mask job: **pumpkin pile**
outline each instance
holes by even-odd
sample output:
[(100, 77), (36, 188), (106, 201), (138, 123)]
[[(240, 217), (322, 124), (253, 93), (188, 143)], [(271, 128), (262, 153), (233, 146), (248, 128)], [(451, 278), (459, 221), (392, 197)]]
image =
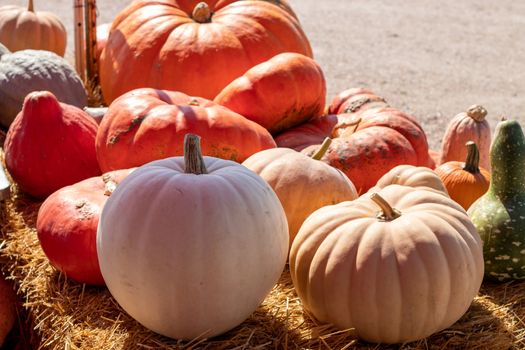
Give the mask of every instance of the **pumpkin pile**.
[[(486, 109), (477, 104), (452, 119), (444, 132), (440, 154), (429, 149), (425, 130), (415, 117), (391, 105), (368, 88), (350, 88), (338, 94), (326, 106), (326, 80), (295, 13), (286, 1), (258, 0), (197, 1), (134, 0), (109, 24), (99, 27), (100, 80), (107, 109), (88, 115), (86, 89), (72, 68), (61, 57), (64, 47), (58, 38), (54, 47), (18, 41), (16, 18), (34, 18), (33, 0), (27, 9), (0, 7), (0, 123), (8, 130), (4, 146), (6, 168), (17, 187), (4, 209), (12, 219), (21, 200), (33, 203), (33, 220), (22, 220), (42, 257), (37, 278), (48, 288), (56, 288), (60, 281), (84, 292), (85, 284), (99, 286), (86, 293), (112, 310), (118, 309), (134, 326), (182, 341), (196, 341), (234, 331), (257, 310), (283, 275), (291, 278), (288, 290), (311, 321), (353, 331), (353, 337), (375, 343), (403, 343), (421, 340), (454, 325), (468, 310), (480, 290), (484, 277), (501, 281), (525, 278), (525, 212), (525, 137), (517, 121), (501, 121), (492, 144)], [(30, 284), (27, 271), (12, 255), (12, 275), (25, 270), (24, 292)], [(55, 322), (50, 310), (40, 305), (47, 315), (35, 318), (44, 326)], [(7, 252), (20, 252), (20, 246), (7, 241)], [(53, 35), (66, 39), (59, 23)]]

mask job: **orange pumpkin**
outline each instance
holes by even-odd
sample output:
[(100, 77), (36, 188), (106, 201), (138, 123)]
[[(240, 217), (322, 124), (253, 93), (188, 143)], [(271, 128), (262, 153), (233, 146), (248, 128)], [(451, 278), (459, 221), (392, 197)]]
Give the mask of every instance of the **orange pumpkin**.
[(296, 53), (283, 53), (275, 56), (269, 60), (255, 66), (226, 86), (213, 101), (224, 106), (261, 125), (274, 134), (307, 121), (322, 114), (325, 106), (326, 92), (326, 85), (324, 76), (320, 66), (312, 58)]
[(487, 112), (485, 108), (479, 105), (473, 105), (466, 111), (455, 116), (449, 123), (446, 129), (442, 142), (442, 152), (439, 165), (451, 161), (463, 161), (467, 155), (467, 151), (464, 146), (466, 142), (471, 141), (475, 142), (479, 150), (480, 161), (479, 162), (480, 166), (490, 171), (490, 163), (489, 156), (491, 140), (491, 133), (490, 126), (486, 118)]
[(480, 156), (476, 143), (470, 141), (466, 143), (467, 153), (465, 162), (454, 161), (446, 162), (435, 169), (435, 171), (442, 180), (451, 198), (457, 202), (466, 210), (480, 197), (487, 192), (490, 184), (490, 173), (485, 169), (479, 166), (479, 160)]
[(13, 52), (26, 49), (45, 50), (51, 51), (63, 57), (65, 52), (67, 37), (66, 30), (59, 17), (52, 13), (48, 12), (35, 12), (33, 2), (33, 0), (29, 0), (27, 9), (17, 6), (12, 5), (0, 7), (0, 42)]
[(106, 46), (100, 58), (100, 73), (101, 85), (105, 100), (109, 103), (124, 93), (136, 88), (148, 87), (179, 91), (192, 95), (212, 99), (229, 83), (255, 65), (265, 61), (281, 52), (296, 52), (312, 57), (312, 50), (296, 16), (285, 1), (242, 0), (210, 0), (205, 3), (194, 0), (175, 1), (171, 0), (138, 0), (133, 2), (118, 15), (113, 22)]
[(205, 155), (241, 162), (253, 154), (264, 149), (276, 147), (274, 140), (267, 130), (261, 126), (226, 108), (206, 99), (189, 96), (180, 92), (167, 91), (145, 88), (131, 91), (121, 96), (111, 104), (99, 127), (96, 140), (97, 158), (103, 172), (119, 169), (124, 169), (142, 165), (151, 161), (168, 157), (183, 155), (183, 137), (188, 133), (200, 134), (203, 138), (202, 149)]
[(387, 107), (388, 105), (385, 99), (377, 95), (369, 89), (363, 88), (352, 88), (343, 91), (334, 97), (329, 106), (328, 113), (333, 114), (354, 113), (372, 108), (381, 107)]

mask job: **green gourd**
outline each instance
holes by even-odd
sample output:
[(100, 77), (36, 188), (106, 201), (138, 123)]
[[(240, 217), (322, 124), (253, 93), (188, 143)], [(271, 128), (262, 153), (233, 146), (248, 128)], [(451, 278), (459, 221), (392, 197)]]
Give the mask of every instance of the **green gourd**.
[(481, 197), (469, 208), (468, 213), (484, 242), (485, 278), (502, 281), (525, 278), (525, 138), (521, 127), (516, 120), (502, 120), (497, 126), (490, 154), (492, 173), (491, 183), (488, 192)]

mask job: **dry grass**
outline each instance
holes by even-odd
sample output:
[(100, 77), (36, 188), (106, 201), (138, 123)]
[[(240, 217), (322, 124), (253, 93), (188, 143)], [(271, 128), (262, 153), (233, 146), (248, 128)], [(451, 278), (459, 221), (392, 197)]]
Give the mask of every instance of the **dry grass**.
[(363, 343), (354, 338), (351, 330), (337, 331), (329, 326), (317, 324), (303, 309), (300, 301), (294, 291), (288, 271), (284, 272), (280, 280), (261, 306), (242, 324), (226, 334), (210, 340), (198, 339), (191, 342), (178, 342), (152, 333), (130, 318), (119, 306), (105, 288), (88, 287), (68, 280), (49, 265), (37, 239), (35, 224), (39, 204), (17, 194), (16, 188), (11, 199), (1, 205), (0, 215), (4, 224), (1, 231), (5, 241), (1, 251), (6, 271), (16, 283), (28, 314), (34, 348), (57, 349), (312, 349), (487, 349), (525, 349), (525, 283), (489, 284), (485, 285), (467, 313), (452, 327), (421, 341), (399, 345), (380, 345)]

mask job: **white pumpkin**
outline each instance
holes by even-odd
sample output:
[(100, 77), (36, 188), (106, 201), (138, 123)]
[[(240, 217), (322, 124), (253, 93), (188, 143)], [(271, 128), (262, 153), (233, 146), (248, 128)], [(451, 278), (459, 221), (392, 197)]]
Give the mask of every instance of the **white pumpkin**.
[(192, 339), (199, 336), (210, 337), (224, 332), (243, 322), (260, 304), (278, 280), (285, 266), (288, 250), (288, 228), (285, 214), (277, 196), (268, 184), (254, 172), (235, 162), (200, 155), (200, 148), (194, 138), (185, 138), (185, 157), (174, 157), (152, 162), (137, 169), (121, 183), (106, 203), (101, 215), (97, 236), (97, 248), (101, 271), (110, 292), (121, 306), (135, 319), (149, 329), (166, 336), (178, 339)]

